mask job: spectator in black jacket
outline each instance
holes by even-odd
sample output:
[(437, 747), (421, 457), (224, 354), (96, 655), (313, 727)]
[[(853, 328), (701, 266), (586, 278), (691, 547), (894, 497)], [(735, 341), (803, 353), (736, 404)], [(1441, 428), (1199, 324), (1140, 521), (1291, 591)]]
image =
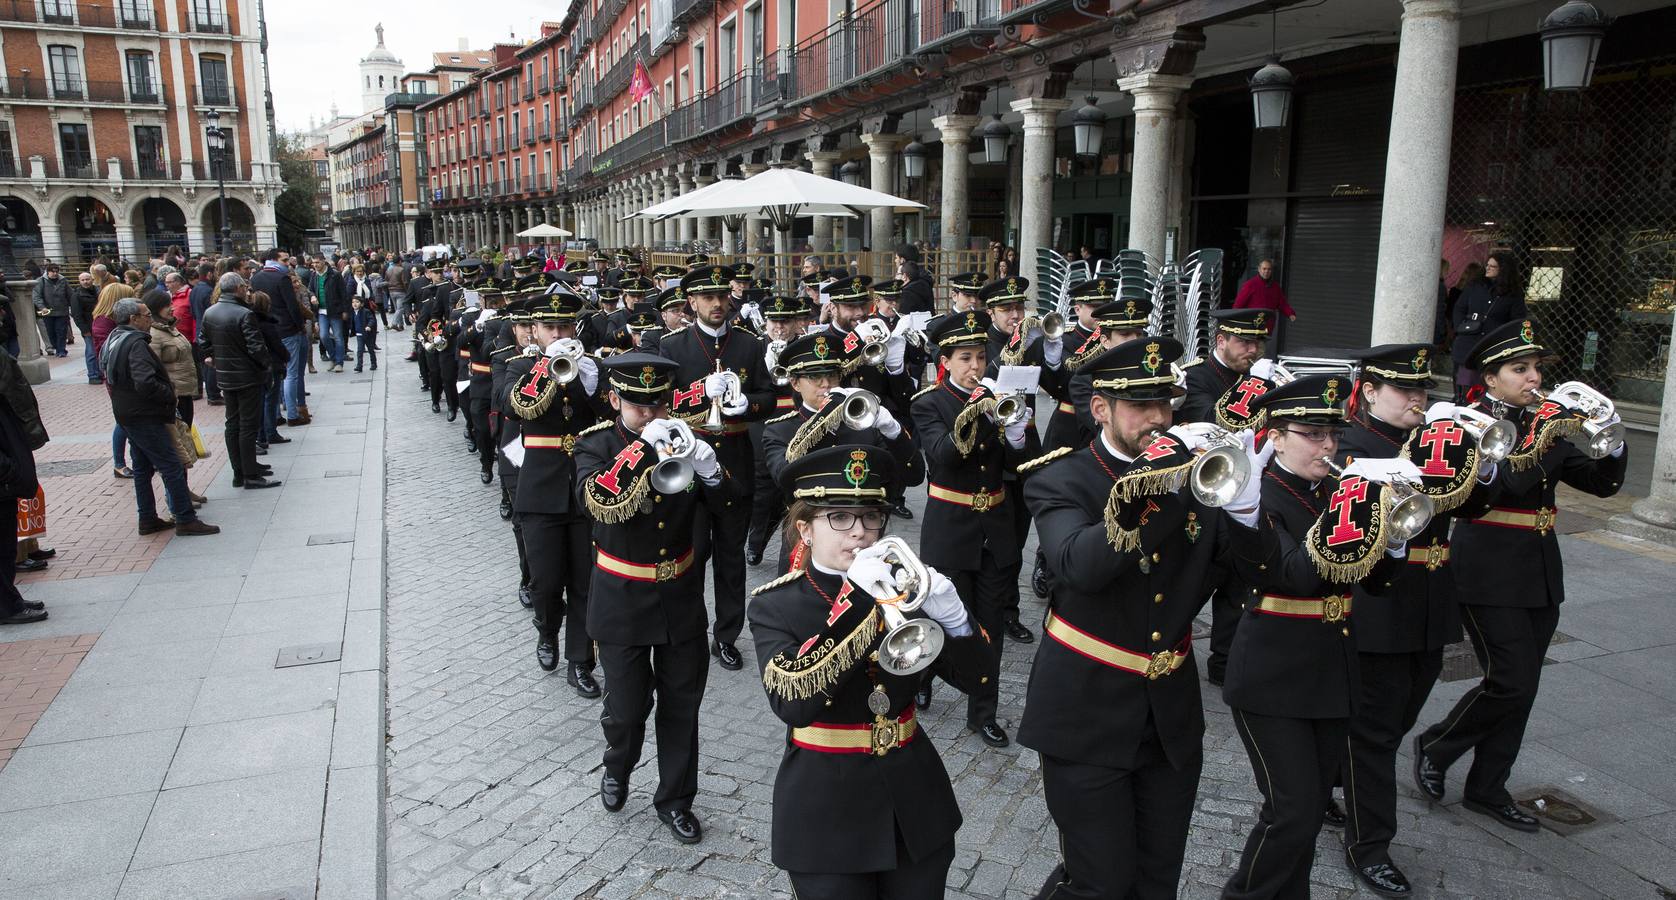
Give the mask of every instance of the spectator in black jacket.
[(218, 280), (219, 299), (207, 312), (199, 327), (198, 342), (206, 361), (215, 366), (225, 405), (225, 442), (233, 473), (233, 486), (255, 489), (277, 486), (280, 482), (266, 477), (272, 470), (258, 462), (256, 450), (257, 440), (262, 433), (261, 394), (272, 360), (257, 318), (248, 305), (249, 285), (241, 275), (229, 271)]
[[(21, 500), (36, 497), (37, 475), (32, 453), (48, 441), (33, 393), (16, 359), (0, 353), (0, 496)], [(0, 516), (11, 521), (0, 525), (0, 625), (24, 624), (44, 620), (49, 616), (42, 601), (25, 601), (14, 586), (19, 547), (16, 532), (17, 516)]]
[(262, 386), (262, 433), (257, 442), (258, 454), (264, 454), (272, 443), (287, 443), (291, 440), (282, 436), (277, 431), (280, 413), (280, 400), (283, 389), (283, 379), (289, 355), (279, 334), (276, 319), (271, 315), (272, 304), (271, 297), (264, 292), (254, 291), (250, 293), (250, 307), (256, 318), (271, 359), (268, 375)]
[(92, 335), (92, 325), (93, 311), (97, 305), (98, 291), (93, 275), (89, 272), (83, 272), (78, 275), (78, 285), (71, 292), (70, 317), (82, 338), (88, 380), (90, 384), (103, 383), (103, 377), (99, 370)]
[[(110, 315), (116, 326), (104, 342), (100, 357), (115, 418), (125, 431), (131, 452), (139, 534), (148, 535), (173, 527), (178, 536), (217, 534), (220, 528), (201, 522), (195, 513), (184, 467), (178, 456), (170, 429), (177, 418), (176, 389), (163, 365), (150, 347), (150, 311), (135, 298), (119, 299)], [(173, 521), (158, 518), (151, 477), (155, 473), (161, 475)]]
[[(201, 322), (210, 305), (213, 292), (214, 266), (203, 262), (190, 270), (193, 278), (188, 297), (188, 303), (194, 323)], [(200, 355), (198, 361), (199, 373), (204, 395), (211, 406), (220, 406), (223, 402), (213, 367), (206, 364)], [(196, 350), (196, 334), (193, 335), (194, 345)]]
[(61, 359), (68, 355), (65, 345), (68, 330), (71, 296), (70, 284), (61, 276), (59, 265), (50, 263), (45, 274), (35, 282), (33, 290), (33, 302), (38, 314), (44, 322), (47, 339), (48, 352)]
[(295, 427), (304, 423), (302, 411), (305, 406), (304, 366), (308, 358), (307, 347), (306, 321), (302, 319), (285, 254), (276, 248), (264, 252), (262, 267), (251, 280), (251, 288), (269, 295), (272, 315), (279, 335), (288, 353), (283, 383), (283, 406), (287, 424)]

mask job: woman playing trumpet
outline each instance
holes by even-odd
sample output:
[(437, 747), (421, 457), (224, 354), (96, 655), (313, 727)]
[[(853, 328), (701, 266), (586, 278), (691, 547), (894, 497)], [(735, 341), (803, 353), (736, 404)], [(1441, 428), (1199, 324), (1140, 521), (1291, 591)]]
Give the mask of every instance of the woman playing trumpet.
[(1421, 792), (1436, 802), (1444, 797), (1447, 768), (1471, 750), (1474, 760), (1465, 780), (1463, 806), (1518, 831), (1537, 832), (1539, 822), (1515, 805), (1506, 787), (1537, 692), (1544, 654), (1556, 628), (1565, 592), (1559, 542), (1554, 531), (1556, 488), (1560, 482), (1598, 497), (1611, 497), (1621, 488), (1628, 461), (1623, 445), (1603, 458), (1592, 459), (1560, 437), (1582, 426), (1568, 396), (1539, 401), (1543, 360), (1553, 355), (1537, 342), (1530, 319), (1517, 319), (1487, 332), (1465, 363), (1482, 376), (1486, 392), (1477, 407), (1515, 421), (1520, 437), (1500, 476), (1493, 507), (1477, 518), (1462, 521), (1454, 533), (1455, 575), (1463, 624), (1486, 675), (1444, 718), (1414, 739), (1414, 776)]
[(913, 698), (920, 677), (892, 673), (920, 665), (933, 648), (912, 638), (933, 629), (910, 618), (907, 641), (888, 628), (881, 604), (919, 605), (915, 614), (934, 620), (944, 639), (930, 669), (963, 689), (975, 687), (988, 668), (987, 638), (975, 627), (949, 579), (919, 565), (906, 550), (877, 545), (890, 517), (888, 501), (900, 468), (890, 453), (871, 446), (852, 444), (817, 450), (785, 467), (778, 482), (793, 502), (786, 537), (807, 547), (806, 565), (754, 591), (748, 611), (769, 704), (789, 729), (774, 789), (772, 859), (788, 872), (793, 890), (803, 900), (878, 898), (934, 900), (943, 896), (961, 817), (947, 774), (936, 751), (917, 723)]

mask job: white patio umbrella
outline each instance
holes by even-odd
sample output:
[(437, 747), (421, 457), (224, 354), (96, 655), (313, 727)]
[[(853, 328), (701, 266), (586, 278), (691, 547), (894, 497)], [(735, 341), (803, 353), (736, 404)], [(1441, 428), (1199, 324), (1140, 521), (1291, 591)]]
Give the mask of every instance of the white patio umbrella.
[(541, 223), (532, 227), (517, 233), (517, 237), (544, 238), (542, 239), (572, 236), (572, 232), (552, 225), (548, 223)]
[(724, 180), (641, 211), (642, 215), (658, 210), (653, 216), (659, 218), (684, 218), (764, 215), (771, 219), (778, 230), (788, 230), (794, 217), (815, 215), (860, 216), (872, 209), (886, 207), (906, 210), (923, 209), (924, 204), (795, 169), (775, 168), (743, 180)]
[(700, 201), (705, 197), (732, 184), (738, 183), (739, 179), (722, 179), (697, 188), (680, 196), (661, 201), (643, 209), (622, 217), (622, 221), (639, 218), (661, 219), (679, 212)]

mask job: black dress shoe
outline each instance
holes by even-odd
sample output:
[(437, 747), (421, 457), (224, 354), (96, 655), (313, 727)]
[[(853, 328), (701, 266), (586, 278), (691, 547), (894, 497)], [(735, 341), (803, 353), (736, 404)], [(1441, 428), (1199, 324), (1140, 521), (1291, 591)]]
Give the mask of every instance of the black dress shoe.
[(1033, 643), (1034, 637), (1032, 632), (1015, 619), (1007, 622), (1004, 628), (1008, 636), (1017, 642), (1026, 644)]
[(41, 611), (45, 610), (45, 606), (44, 602), (36, 600), (22, 600), (22, 608), (31, 611)]
[(54, 558), (57, 554), (56, 548), (44, 548), (32, 551), (27, 554), (30, 559), (43, 560), (48, 560)]
[(48, 618), (48, 613), (43, 609), (20, 608), (17, 612), (0, 618), (0, 625), (8, 625), (27, 624), (42, 621)]
[(1336, 799), (1329, 797), (1323, 813), (1323, 821), (1327, 826), (1341, 830), (1346, 824), (1346, 813), (1340, 804)]
[(1347, 865), (1367, 889), (1383, 896), (1394, 897), (1405, 897), (1412, 896), (1413, 890), (1411, 884), (1403, 873), (1388, 861), (1366, 866), (1357, 866), (1347, 849), (1344, 859)]
[(763, 557), (763, 551), (755, 549), (747, 549), (745, 559), (748, 566), (755, 566), (761, 564)]
[(281, 436), (271, 436), (267, 439), (269, 444), (282, 444), (291, 442), (291, 439)]
[(475, 439), (468, 437), (466, 440), (466, 445), (468, 453), (475, 454), (478, 452), (478, 446)]
[(679, 809), (668, 812), (659, 811), (658, 816), (661, 821), (668, 826), (671, 832), (680, 843), (687, 844), (697, 844), (702, 838), (702, 828), (698, 820), (691, 810)]
[(557, 649), (555, 636), (538, 636), (538, 642), (536, 650), (536, 657), (540, 668), (544, 671), (554, 671), (557, 667)]
[(600, 797), (603, 807), (608, 811), (615, 812), (621, 810), (626, 800), (628, 789), (627, 778), (619, 779), (608, 773), (604, 773), (601, 778), (600, 789)]
[(711, 649), (712, 655), (717, 657), (721, 666), (725, 669), (732, 671), (741, 670), (743, 662), (740, 655), (733, 643), (714, 641)]
[(440, 414), (441, 410), (440, 402), (432, 402), (432, 412)]
[(892, 511), (892, 516), (905, 520), (914, 520), (914, 514), (904, 501), (896, 505)]
[(1533, 816), (1526, 813), (1510, 801), (1504, 804), (1492, 804), (1463, 798), (1462, 807), (1486, 816), (1511, 829), (1522, 832), (1533, 833), (1540, 831), (1539, 821)]
[(480, 482), (485, 485), (491, 484), (494, 478), (493, 473), (491, 469), (485, 468), (480, 473)]
[(579, 663), (571, 663), (567, 676), (567, 681), (575, 690), (578, 695), (586, 699), (598, 699), (601, 695), (601, 690), (592, 675), (591, 670)]
[(50, 564), (45, 560), (26, 559), (15, 564), (15, 570), (20, 573), (46, 570)]
[(1423, 796), (1434, 802), (1440, 802), (1445, 794), (1445, 771), (1439, 768), (1429, 759), (1422, 746), (1422, 735), (1416, 735), (1412, 741), (1413, 759), (1413, 773), (1416, 786)]
[(1001, 748), (1008, 746), (1010, 742), (1008, 734), (995, 720), (991, 719), (973, 730), (979, 734), (983, 742), (990, 747)]
[(500, 519), (509, 520), (513, 517), (513, 509), (510, 497), (503, 494), (499, 510)]
[(930, 683), (926, 682), (915, 694), (915, 705), (917, 709), (923, 711), (929, 709), (932, 699), (932, 689)]
[(458, 414), (458, 408), (450, 408), (447, 418), (447, 422), (453, 422), (457, 420)]
[[(142, 520), (138, 525), (138, 535), (144, 536), (172, 529), (176, 523), (171, 519), (154, 518), (147, 520)], [(240, 485), (239, 479), (235, 479), (235, 487)]]
[(276, 487), (280, 486), (282, 482), (278, 480), (272, 480), (262, 477), (246, 478), (243, 485), (245, 489), (263, 489)]
[(533, 597), (528, 586), (524, 585), (519, 587), (518, 596), (521, 607), (527, 609), (533, 608)]
[(1046, 599), (1050, 588), (1048, 577), (1042, 557), (1038, 554), (1033, 567), (1031, 581), (1032, 592), (1039, 598)]

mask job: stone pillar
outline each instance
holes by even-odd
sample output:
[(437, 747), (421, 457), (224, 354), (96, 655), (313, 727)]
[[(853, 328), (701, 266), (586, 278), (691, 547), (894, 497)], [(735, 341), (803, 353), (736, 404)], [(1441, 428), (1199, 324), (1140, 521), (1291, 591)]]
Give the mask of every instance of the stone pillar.
[[(951, 114), (932, 119), (932, 125), (939, 130), (942, 144), (942, 200), (940, 212), (941, 233), (940, 248), (947, 251), (963, 251), (967, 249), (969, 232), (969, 197), (968, 193), (970, 142), (973, 131), (982, 121), (980, 116)], [(945, 278), (960, 272), (952, 257), (943, 272), (933, 274)]]
[(1615, 516), (1610, 522), (1614, 530), (1670, 544), (1676, 544), (1676, 354), (1668, 354), (1663, 400), (1653, 466), (1649, 495), (1633, 503), (1630, 514)]
[[(888, 194), (893, 192), (898, 151), (911, 140), (909, 136), (897, 134), (864, 134), (860, 136), (869, 153), (871, 189)], [(876, 278), (889, 278), (894, 274), (887, 271), (889, 255), (894, 246), (894, 210), (890, 207), (877, 207), (870, 212), (871, 232), (867, 242), (874, 254), (875, 270), (872, 274)]]
[(1431, 342), (1437, 310), (1437, 290), (1450, 162), (1450, 149), (1459, 44), (1460, 0), (1404, 0), (1385, 182), (1371, 333), (1381, 342)]
[[(696, 241), (714, 243), (717, 239), (717, 226), (715, 217), (700, 217), (694, 220), (695, 236)], [(699, 172), (694, 177), (695, 188), (702, 188), (717, 181), (714, 175)]]
[(1181, 95), (1192, 82), (1191, 76), (1148, 74), (1119, 79), (1118, 86), (1133, 96), (1136, 116), (1129, 227), (1127, 247), (1143, 250), (1159, 259), (1163, 259), (1170, 210), (1177, 109)]
[[(744, 221), (744, 251), (747, 255), (756, 253), (759, 248), (762, 233), (767, 224), (767, 219), (759, 215), (747, 215)], [(767, 165), (751, 163), (744, 163), (741, 168), (742, 175), (747, 179), (770, 169)]]
[[(819, 177), (833, 179), (836, 162), (842, 158), (842, 152), (827, 150), (811, 150), (805, 156), (810, 161), (812, 173)], [(830, 253), (833, 249), (833, 229), (834, 217), (826, 216), (815, 216), (813, 220), (813, 231), (812, 242), (816, 253)]]
[[(685, 247), (695, 239), (696, 231), (696, 221), (688, 217), (675, 220), (676, 239)], [(690, 193), (696, 189), (696, 185), (691, 168), (684, 165), (678, 170), (677, 179), (677, 197)]]
[(1010, 108), (1023, 116), (1021, 211), (1017, 251), (1020, 259), (1020, 275), (1036, 282), (1036, 249), (1051, 244), (1053, 171), (1057, 115), (1070, 106), (1070, 100), (1028, 97), (1010, 102)]
[[(664, 174), (663, 189), (660, 200), (667, 201), (672, 200), (681, 194), (680, 179), (676, 169), (671, 168)], [(671, 243), (677, 243), (682, 239), (680, 233), (680, 225), (678, 220), (664, 220), (660, 225), (662, 232), (662, 240)]]

